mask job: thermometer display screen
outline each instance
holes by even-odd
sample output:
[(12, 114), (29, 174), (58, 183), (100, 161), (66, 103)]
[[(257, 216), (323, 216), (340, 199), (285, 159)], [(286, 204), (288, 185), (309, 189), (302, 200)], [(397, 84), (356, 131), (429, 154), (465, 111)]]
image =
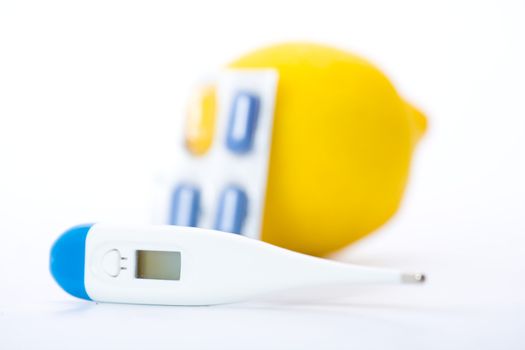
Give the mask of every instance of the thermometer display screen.
[(137, 255), (136, 278), (143, 279), (172, 280), (180, 280), (181, 262), (181, 253), (172, 251), (156, 251), (138, 250)]

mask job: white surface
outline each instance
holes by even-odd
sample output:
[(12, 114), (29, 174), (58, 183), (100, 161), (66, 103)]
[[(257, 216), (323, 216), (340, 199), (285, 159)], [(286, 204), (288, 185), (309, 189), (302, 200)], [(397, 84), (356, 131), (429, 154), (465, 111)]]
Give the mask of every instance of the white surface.
[[(345, 264), (293, 252), (256, 240), (233, 234), (199, 228), (162, 225), (112, 225), (98, 223), (91, 227), (87, 235), (86, 242), (84, 276), (86, 292), (92, 300), (108, 302), (171, 305), (206, 305), (232, 303), (273, 295), (277, 292), (294, 290), (295, 295), (300, 288), (304, 292), (304, 287), (316, 287), (328, 285), (340, 287), (355, 284), (402, 284), (402, 275), (400, 271), (374, 268)], [(181, 259), (180, 280), (137, 279), (137, 263), (136, 254), (138, 250), (179, 252)], [(126, 258), (127, 268), (119, 273), (108, 275), (106, 265), (107, 254), (117, 253), (117, 264), (121, 261), (119, 252)]]
[[(163, 349), (523, 349), (525, 345), (525, 236), (525, 166), (523, 160), (525, 145), (523, 2), (437, 1), (324, 1), (315, 3), (272, 1), (256, 4), (245, 2), (113, 2), (104, 0), (87, 2), (55, 1), (4, 1), (0, 3), (0, 276), (0, 349), (50, 349), (153, 348)], [(288, 39), (309, 39), (336, 44), (355, 51), (377, 63), (390, 76), (401, 92), (429, 114), (430, 130), (415, 156), (412, 179), (403, 208), (392, 222), (375, 235), (348, 250), (341, 259), (364, 264), (422, 270), (430, 276), (425, 287), (403, 286), (352, 289), (339, 298), (306, 303), (300, 301), (256, 302), (216, 307), (160, 307), (96, 304), (76, 300), (63, 293), (48, 274), (48, 248), (60, 232), (80, 222), (149, 222), (152, 177), (171, 163), (172, 151), (179, 140), (179, 114), (193, 80), (248, 49), (267, 43)]]

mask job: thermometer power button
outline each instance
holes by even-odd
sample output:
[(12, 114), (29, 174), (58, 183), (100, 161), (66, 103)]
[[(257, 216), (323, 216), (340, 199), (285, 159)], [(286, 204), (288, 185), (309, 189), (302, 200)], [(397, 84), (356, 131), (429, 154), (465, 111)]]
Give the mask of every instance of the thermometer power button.
[(117, 249), (113, 249), (105, 253), (103, 257), (102, 263), (102, 267), (105, 273), (111, 277), (116, 277), (119, 275), (121, 268), (121, 257), (120, 253)]

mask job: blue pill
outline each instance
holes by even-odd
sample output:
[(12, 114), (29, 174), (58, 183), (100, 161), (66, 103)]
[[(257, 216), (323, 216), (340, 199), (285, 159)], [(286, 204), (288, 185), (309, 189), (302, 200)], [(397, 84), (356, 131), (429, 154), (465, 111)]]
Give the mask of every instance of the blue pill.
[(170, 220), (170, 224), (174, 225), (195, 227), (197, 226), (200, 203), (200, 191), (195, 186), (189, 185), (179, 185), (174, 190), (172, 198), (172, 203)]
[(247, 214), (248, 199), (246, 193), (240, 188), (236, 186), (228, 186), (221, 194), (219, 200), (219, 205), (214, 228), (217, 230), (240, 234)]
[(247, 92), (239, 92), (235, 97), (230, 112), (229, 121), (227, 130), (226, 145), (229, 150), (238, 154), (243, 154), (249, 152), (253, 146), (259, 111), (260, 101), (259, 97), (254, 94)]

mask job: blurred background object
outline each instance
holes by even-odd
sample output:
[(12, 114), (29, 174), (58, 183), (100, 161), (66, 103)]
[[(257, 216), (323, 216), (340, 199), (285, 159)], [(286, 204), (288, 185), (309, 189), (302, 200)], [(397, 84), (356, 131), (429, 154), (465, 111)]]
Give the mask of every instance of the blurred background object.
[(237, 69), (260, 68), (275, 68), (279, 74), (268, 182), (262, 237), (265, 241), (305, 253), (316, 255), (331, 253), (368, 234), (386, 222), (398, 208), (407, 181), (412, 151), (426, 127), (426, 119), (409, 104), (402, 100), (386, 77), (370, 63), (354, 54), (319, 44), (292, 43), (272, 46), (247, 54), (228, 66)]
[[(523, 42), (525, 6), (522, 1), (349, 1), (295, 2), (271, 1), (260, 2), (220, 1), (165, 2), (89, 1), (0, 1), (0, 273), (2, 280), (0, 291), (0, 348), (88, 348), (113, 346), (171, 348), (175, 345), (188, 349), (225, 347), (230, 349), (383, 348), (524, 349), (525, 339), (522, 330), (525, 319), (525, 277), (523, 270), (525, 253), (524, 114), (525, 49)], [(330, 302), (303, 304), (296, 301), (278, 305), (254, 304), (196, 309), (87, 305), (68, 297), (54, 284), (48, 270), (49, 248), (59, 232), (81, 222), (148, 223), (151, 219), (152, 180), (170, 161), (174, 147), (183, 142), (180, 124), (193, 82), (201, 73), (220, 68), (246, 52), (277, 42), (297, 40), (319, 42), (363, 55), (386, 74), (402, 96), (428, 114), (431, 126), (416, 151), (409, 184), (399, 214), (376, 233), (337, 255), (336, 259), (365, 264), (427, 271), (429, 282), (422, 288), (358, 289)], [(120, 336), (120, 329), (127, 329), (127, 336)]]

